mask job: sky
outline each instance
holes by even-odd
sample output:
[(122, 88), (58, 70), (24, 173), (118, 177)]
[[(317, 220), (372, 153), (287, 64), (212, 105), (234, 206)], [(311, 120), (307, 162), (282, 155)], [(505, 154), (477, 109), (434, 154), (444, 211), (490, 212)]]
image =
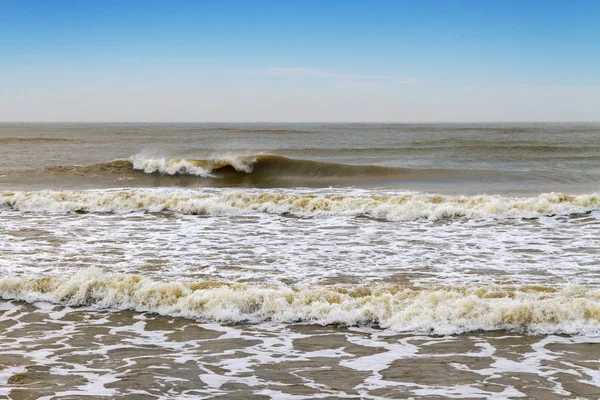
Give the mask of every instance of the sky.
[(291, 1), (157, 1), (149, 0), (55, 1), (1, 0), (0, 5), (0, 121), (191, 122), (460, 122), (483, 121), (600, 121), (600, 1), (509, 0), (437, 1)]

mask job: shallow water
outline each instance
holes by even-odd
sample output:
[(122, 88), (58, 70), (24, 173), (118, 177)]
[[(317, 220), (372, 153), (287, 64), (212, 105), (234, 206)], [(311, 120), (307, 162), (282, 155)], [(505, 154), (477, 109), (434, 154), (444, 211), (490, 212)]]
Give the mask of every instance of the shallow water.
[(223, 396), (230, 398), (359, 398), (374, 399), (397, 398), (529, 398), (562, 399), (566, 397), (597, 398), (600, 375), (600, 338), (587, 336), (523, 335), (506, 332), (475, 333), (445, 336), (401, 334), (374, 328), (342, 328), (305, 325), (244, 324), (225, 325), (143, 314), (57, 307), (43, 303), (6, 302), (0, 312), (1, 348), (0, 394), (22, 399), (34, 392), (41, 398), (76, 398), (93, 393), (96, 397), (119, 398), (200, 398)]
[(417, 398), (594, 398), (600, 397), (600, 257), (600, 124), (342, 125), (302, 124), (172, 124), (1, 124), (0, 139), (0, 395), (12, 398), (78, 398), (84, 395), (109, 398)]

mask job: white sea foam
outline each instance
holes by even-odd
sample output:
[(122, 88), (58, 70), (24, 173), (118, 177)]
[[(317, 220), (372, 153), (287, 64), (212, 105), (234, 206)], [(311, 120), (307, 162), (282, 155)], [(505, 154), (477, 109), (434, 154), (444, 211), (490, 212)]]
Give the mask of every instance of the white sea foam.
[(168, 175), (194, 175), (202, 177), (213, 177), (213, 170), (227, 166), (231, 166), (236, 170), (242, 172), (250, 173), (258, 156), (246, 156), (224, 155), (206, 160), (182, 159), (150, 158), (137, 155), (130, 158), (132, 164), (134, 169), (143, 171), (146, 173), (158, 173)]
[(210, 176), (210, 169), (195, 166), (187, 160), (183, 159), (148, 158), (144, 158), (132, 157), (131, 160), (134, 169), (143, 171), (146, 173), (154, 173), (156, 172), (169, 175), (185, 174), (206, 177)]
[(521, 330), (534, 333), (600, 334), (600, 290), (576, 286), (568, 286), (558, 289), (547, 287), (511, 287), (507, 286), (418, 288), (395, 285), (341, 286), (266, 286), (247, 284), (229, 284), (213, 282), (162, 282), (135, 275), (106, 274), (96, 268), (87, 268), (71, 276), (39, 277), (5, 277), (0, 279), (0, 296), (5, 299), (25, 300), (29, 302), (44, 301), (71, 306), (92, 306), (122, 310), (126, 309), (228, 323), (272, 321), (282, 323), (305, 322), (320, 324), (375, 325), (401, 332), (413, 331), (446, 334), (483, 330)]
[(107, 190), (103, 191), (58, 191), (0, 192), (0, 206), (10, 207), (15, 210), (35, 212), (107, 212), (111, 213), (146, 212), (169, 212), (206, 215), (238, 215), (251, 213), (288, 214), (304, 217), (345, 216), (363, 216), (390, 221), (427, 219), (434, 220), (453, 218), (532, 218), (549, 215), (589, 212), (600, 208), (600, 194), (569, 195), (558, 193), (548, 193), (533, 197), (505, 197), (497, 195), (457, 196), (443, 196), (419, 194), (360, 195), (295, 193), (291, 191), (264, 191), (258, 192), (221, 190), (202, 191), (142, 190)]

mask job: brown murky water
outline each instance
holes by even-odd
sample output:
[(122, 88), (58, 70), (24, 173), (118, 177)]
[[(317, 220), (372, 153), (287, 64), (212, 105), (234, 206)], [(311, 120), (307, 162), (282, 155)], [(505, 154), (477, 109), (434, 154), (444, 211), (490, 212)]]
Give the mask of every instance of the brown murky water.
[(271, 324), (249, 325), (224, 325), (129, 312), (115, 312), (57, 307), (40, 303), (8, 302), (3, 305), (0, 319), (2, 370), (0, 379), (2, 393), (16, 399), (36, 397), (47, 398), (78, 398), (93, 393), (96, 397), (157, 398), (199, 398), (223, 396), (230, 398), (502, 398), (529, 398), (562, 399), (566, 397), (597, 398), (600, 364), (600, 337), (533, 335), (526, 336), (505, 332), (473, 333), (460, 335), (436, 336), (400, 334), (373, 328), (322, 327), (300, 324), (285, 326)]
[(15, 399), (126, 398), (262, 398), (269, 399), (357, 398), (593, 399), (600, 398), (600, 124), (443, 125), (201, 124), (148, 125), (132, 124), (2, 124), (0, 136), (0, 397)]

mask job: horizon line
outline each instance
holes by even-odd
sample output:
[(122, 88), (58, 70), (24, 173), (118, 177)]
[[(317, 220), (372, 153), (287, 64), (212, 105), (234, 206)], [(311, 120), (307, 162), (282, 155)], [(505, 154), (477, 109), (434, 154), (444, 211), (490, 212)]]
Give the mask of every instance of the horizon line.
[(48, 120), (43, 120), (21, 121), (0, 120), (0, 124), (97, 124), (481, 124), (504, 123), (600, 123), (600, 120), (514, 120), (510, 121), (492, 120), (482, 120), (478, 121), (474, 120), (458, 121), (124, 121), (104, 121), (84, 120), (80, 121), (56, 120), (52, 121)]

